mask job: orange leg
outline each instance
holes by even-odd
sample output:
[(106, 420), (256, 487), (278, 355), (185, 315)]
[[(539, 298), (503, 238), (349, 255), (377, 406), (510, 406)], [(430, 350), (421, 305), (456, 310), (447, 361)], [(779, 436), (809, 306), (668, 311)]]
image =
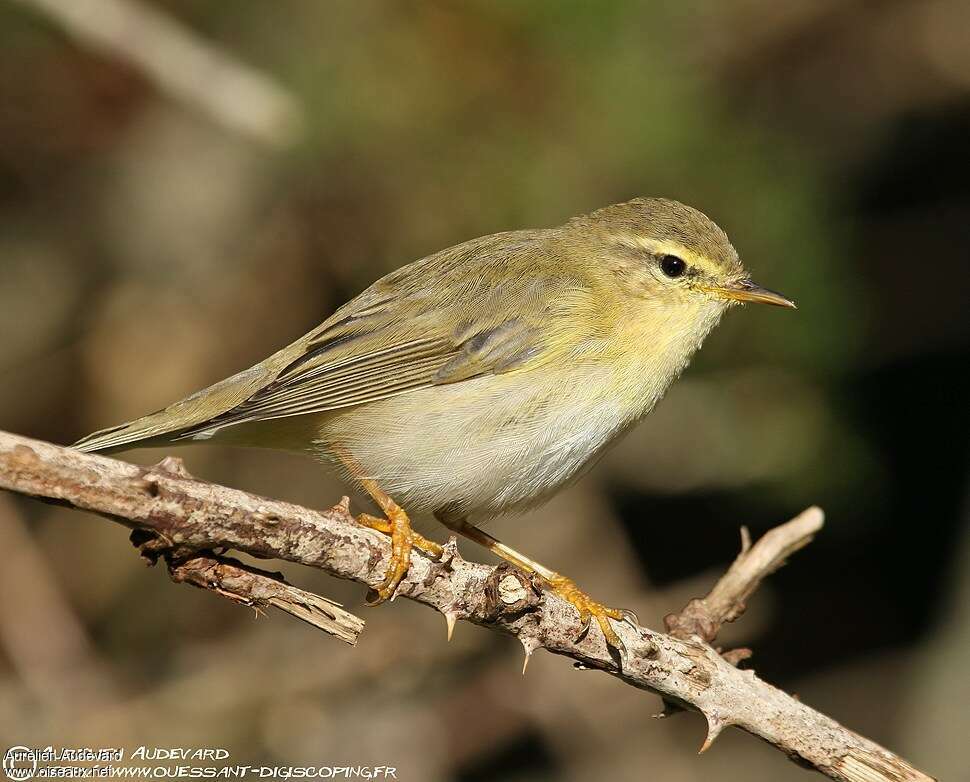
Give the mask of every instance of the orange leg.
[(581, 625), (577, 640), (585, 635), (589, 628), (592, 619), (595, 618), (608, 644), (619, 651), (621, 656), (625, 656), (625, 648), (622, 642), (610, 624), (609, 619), (637, 624), (637, 616), (628, 610), (609, 608), (594, 600), (584, 592), (571, 580), (540, 564), (500, 542), (490, 534), (470, 524), (465, 519), (455, 520), (438, 515), (439, 521), (452, 530), (476, 542), (503, 559), (515, 565), (526, 572), (536, 574), (544, 580), (552, 591), (574, 606), (578, 612)]
[(410, 565), (411, 549), (415, 547), (436, 557), (442, 553), (442, 547), (413, 531), (407, 514), (371, 479), (358, 479), (361, 485), (380, 507), (387, 518), (383, 519), (364, 513), (357, 517), (358, 523), (391, 535), (392, 552), (383, 583), (376, 589), (376, 598), (368, 602), (371, 606), (393, 599), (397, 587), (408, 571)]

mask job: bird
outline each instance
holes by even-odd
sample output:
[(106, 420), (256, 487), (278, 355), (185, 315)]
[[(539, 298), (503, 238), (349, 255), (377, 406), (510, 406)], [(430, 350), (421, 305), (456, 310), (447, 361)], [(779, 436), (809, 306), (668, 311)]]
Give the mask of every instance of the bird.
[(609, 647), (624, 650), (611, 622), (631, 621), (632, 613), (596, 601), (571, 580), (499, 541), (480, 527), (485, 520), (532, 509), (583, 475), (608, 449), (651, 411), (729, 307), (750, 301), (794, 309), (791, 299), (753, 283), (725, 232), (702, 212), (672, 199), (639, 197), (572, 218), (556, 227), (495, 233), (455, 245), (390, 272), (334, 312), (317, 327), (259, 363), (149, 415), (88, 435), (73, 446), (85, 452), (113, 452), (137, 446), (207, 443), (273, 448), (309, 454), (370, 496), (384, 515), (359, 514), (356, 521), (391, 536), (392, 551), (382, 582), (371, 592), (373, 605), (393, 598), (409, 568), (414, 547), (435, 558), (443, 547), (412, 529), (411, 516), (433, 516), (450, 530), (472, 540), (522, 570), (575, 607), (584, 634), (595, 619)]

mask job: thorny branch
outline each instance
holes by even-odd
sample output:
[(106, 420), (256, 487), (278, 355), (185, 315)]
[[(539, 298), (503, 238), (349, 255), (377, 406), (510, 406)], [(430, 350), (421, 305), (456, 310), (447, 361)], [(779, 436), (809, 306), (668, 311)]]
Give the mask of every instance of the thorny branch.
[[(735, 725), (777, 747), (792, 760), (842, 782), (931, 782), (931, 778), (889, 751), (759, 679), (752, 670), (739, 669), (709, 645), (723, 622), (736, 619), (758, 583), (790, 554), (806, 544), (822, 526), (823, 516), (819, 508), (812, 508), (773, 530), (752, 547), (747, 540), (739, 557), (707, 597), (691, 602), (683, 611), (666, 619), (670, 634), (625, 625), (616, 627), (629, 653), (625, 666), (606, 646), (601, 633), (591, 632), (577, 640), (579, 621), (574, 608), (555, 595), (538, 591), (527, 576), (506, 565), (495, 567), (463, 561), (452, 541), (439, 562), (417, 553), (398, 593), (444, 613), (450, 628), (458, 618), (518, 637), (528, 656), (540, 648), (571, 658), (579, 667), (600, 669), (635, 687), (656, 692), (668, 701), (703, 713), (709, 726), (705, 750), (726, 726)], [(224, 548), (302, 564), (373, 587), (380, 583), (391, 550), (386, 537), (355, 522), (345, 501), (327, 511), (316, 511), (193, 479), (172, 459), (148, 468), (0, 432), (0, 488), (102, 514), (136, 531), (132, 534), (146, 556), (164, 558), (174, 578), (226, 593), (249, 604), (264, 605), (290, 600), (290, 612), (302, 617), (294, 605), (336, 616), (333, 604), (213, 553)]]
[(789, 523), (770, 530), (752, 547), (749, 531), (745, 526), (741, 528), (742, 550), (729, 569), (706, 597), (691, 600), (681, 611), (667, 615), (664, 620), (667, 631), (675, 637), (686, 640), (696, 635), (707, 643), (714, 642), (723, 623), (737, 620), (747, 608), (745, 602), (765, 578), (784, 564), (788, 556), (807, 545), (822, 526), (821, 514), (804, 513)]

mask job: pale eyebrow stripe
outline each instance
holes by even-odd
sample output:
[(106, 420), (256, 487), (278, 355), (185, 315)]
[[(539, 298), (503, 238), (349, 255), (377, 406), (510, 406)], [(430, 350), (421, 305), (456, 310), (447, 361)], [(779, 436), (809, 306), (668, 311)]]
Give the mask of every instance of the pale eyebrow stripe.
[(645, 250), (657, 255), (671, 254), (681, 258), (690, 264), (695, 264), (699, 261), (697, 255), (678, 242), (671, 240), (657, 240), (630, 234), (620, 234), (615, 237), (617, 242), (626, 247), (636, 250)]

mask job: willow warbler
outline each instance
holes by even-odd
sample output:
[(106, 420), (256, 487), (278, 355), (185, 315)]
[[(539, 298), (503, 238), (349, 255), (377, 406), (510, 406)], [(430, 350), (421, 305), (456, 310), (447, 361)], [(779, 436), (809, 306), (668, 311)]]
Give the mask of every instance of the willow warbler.
[(753, 284), (725, 233), (703, 213), (673, 200), (639, 198), (576, 217), (558, 227), (493, 234), (448, 248), (392, 272), (345, 304), (315, 329), (258, 364), (151, 415), (88, 436), (75, 445), (85, 451), (113, 450), (138, 445), (209, 442), (268, 447), (304, 452), (332, 466), (376, 500), (386, 518), (361, 514), (359, 521), (391, 535), (393, 553), (374, 603), (391, 598), (409, 567), (412, 545), (434, 555), (441, 547), (413, 532), (403, 507), (416, 514), (433, 514), (440, 522), (538, 577), (577, 607), (584, 633), (594, 617), (610, 644), (622, 648), (608, 619), (622, 620), (630, 615), (592, 600), (570, 580), (515, 551), (472, 524), (480, 520), (534, 506), (576, 478), (652, 408), (729, 306), (743, 301), (795, 307), (791, 300)]

